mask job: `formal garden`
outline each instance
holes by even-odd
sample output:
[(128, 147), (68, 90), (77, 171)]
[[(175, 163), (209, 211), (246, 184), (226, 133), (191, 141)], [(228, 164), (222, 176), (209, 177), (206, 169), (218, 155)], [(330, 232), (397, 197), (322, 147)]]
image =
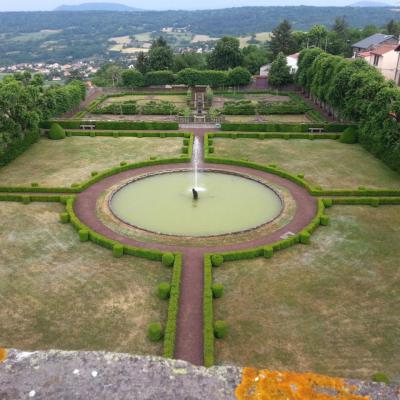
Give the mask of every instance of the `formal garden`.
[[(387, 113), (348, 101), (340, 116), (319, 87), (320, 71), (313, 71), (316, 79), (310, 84), (306, 68), (316, 68), (327, 56), (311, 48), (301, 55), (299, 79), (305, 78), (304, 91), (225, 91), (204, 84), (171, 93), (170, 89), (102, 95), (83, 108), (78, 106), (84, 97), (77, 83), (72, 83), (70, 105), (36, 110), (37, 118), (23, 118), (13, 109), (14, 123), (3, 117), (2, 124), (15, 136), (3, 135), (0, 175), (0, 213), (3, 222), (1, 230), (0, 295), (6, 300), (0, 313), (3, 321), (0, 346), (25, 349), (106, 350), (182, 359), (197, 365), (235, 365), (282, 370), (309, 371), (335, 376), (398, 382), (399, 308), (397, 260), (399, 256), (400, 180), (397, 148), (395, 144), (397, 103), (393, 100)], [(213, 128), (201, 124), (181, 126), (188, 108), (190, 112), (223, 116)], [(378, 79), (377, 102), (390, 99), (397, 93)], [(24, 99), (24, 83), (9, 81), (0, 90), (19, 91)], [(51, 90), (43, 90), (38, 97), (52, 96)], [(369, 130), (380, 125), (372, 138)], [(156, 118), (163, 115), (174, 117), (167, 120)]]

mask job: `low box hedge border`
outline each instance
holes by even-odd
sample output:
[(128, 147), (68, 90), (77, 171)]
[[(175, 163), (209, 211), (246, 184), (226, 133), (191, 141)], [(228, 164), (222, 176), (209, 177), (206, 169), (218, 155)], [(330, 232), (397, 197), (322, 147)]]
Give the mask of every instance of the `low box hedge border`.
[(166, 324), (164, 340), (164, 348), (163, 352), (165, 358), (174, 358), (175, 354), (176, 335), (178, 312), (179, 314), (179, 304), (182, 268), (182, 254), (176, 252), (175, 256), (174, 263), (172, 271), (171, 286), (168, 308), (167, 320)]
[(224, 131), (259, 132), (307, 132), (311, 128), (322, 128), (328, 133), (337, 133), (342, 132), (349, 127), (354, 125), (345, 124), (323, 123), (303, 123), (299, 124), (293, 123), (289, 124), (289, 123), (284, 124), (274, 123), (221, 123), (221, 130)]
[(80, 125), (95, 125), (97, 130), (179, 130), (179, 123), (172, 121), (115, 121), (93, 120), (49, 120), (41, 122), (40, 127), (42, 129), (50, 129), (51, 124), (55, 122), (59, 124), (62, 128), (67, 129), (80, 129)]
[(138, 131), (132, 132), (128, 131), (112, 130), (79, 130), (79, 131), (67, 129), (66, 132), (68, 136), (87, 137), (91, 136), (91, 134), (101, 137), (123, 137), (158, 138), (175, 138), (184, 137), (185, 132), (173, 132), (169, 131), (163, 132), (158, 132), (144, 131), (142, 132)]
[(123, 254), (143, 258), (154, 261), (161, 261), (163, 252), (157, 250), (147, 249), (126, 245), (114, 240), (108, 238), (92, 230), (79, 220), (74, 211), (75, 196), (67, 198), (66, 207), (66, 211), (70, 217), (70, 221), (72, 225), (78, 233), (82, 230), (88, 231), (88, 239), (94, 243), (110, 250), (113, 251), (115, 245), (121, 245), (123, 248)]
[(203, 345), (204, 363), (205, 367), (210, 367), (214, 365), (214, 331), (213, 300), (213, 296), (212, 285), (213, 281), (212, 274), (212, 269), (211, 254), (204, 254), (204, 275), (203, 298)]

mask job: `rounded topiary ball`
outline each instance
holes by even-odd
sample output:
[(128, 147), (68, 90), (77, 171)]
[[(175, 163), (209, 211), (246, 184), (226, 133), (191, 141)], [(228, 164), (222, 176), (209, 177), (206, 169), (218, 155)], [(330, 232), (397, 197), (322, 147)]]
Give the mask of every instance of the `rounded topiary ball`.
[(377, 382), (388, 384), (390, 383), (390, 380), (387, 375), (381, 372), (379, 372), (372, 375), (372, 381)]
[(221, 298), (223, 296), (224, 290), (224, 286), (221, 284), (213, 284), (212, 287), (213, 297), (216, 298)]
[(157, 289), (158, 297), (161, 299), (165, 300), (169, 298), (170, 297), (171, 285), (167, 282), (163, 282), (158, 285), (158, 291)]
[(173, 266), (175, 257), (174, 257), (173, 253), (171, 253), (167, 252), (169, 253), (164, 253), (162, 257), (162, 263), (164, 266), (171, 267)]
[(222, 255), (212, 255), (211, 258), (212, 264), (214, 267), (218, 267), (222, 265), (224, 260)]
[(217, 338), (221, 339), (226, 337), (229, 331), (229, 329), (228, 325), (225, 321), (221, 320), (214, 322), (214, 336)]
[(48, 135), (49, 139), (56, 140), (64, 139), (66, 137), (65, 132), (65, 130), (57, 123), (53, 123), (50, 128)]
[(159, 341), (163, 338), (163, 330), (161, 324), (157, 323), (150, 323), (148, 327), (148, 338), (152, 341), (154, 342)]

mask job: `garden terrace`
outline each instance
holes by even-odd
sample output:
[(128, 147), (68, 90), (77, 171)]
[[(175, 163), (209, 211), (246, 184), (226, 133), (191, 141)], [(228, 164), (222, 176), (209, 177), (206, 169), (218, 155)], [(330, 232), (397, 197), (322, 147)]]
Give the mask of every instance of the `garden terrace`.
[[(50, 140), (46, 138), (42, 138), (24, 153), (8, 165), (0, 169), (0, 186), (29, 186), (33, 183), (37, 183), (41, 186), (56, 187), (68, 187), (74, 183), (81, 183), (91, 178), (92, 172), (99, 172), (117, 166), (122, 162), (132, 163), (147, 160), (151, 157), (163, 158), (180, 157), (183, 141), (182, 137), (124, 137), (114, 138), (110, 132), (111, 137), (103, 137), (99, 136), (93, 137), (86, 136), (80, 137), (68, 137), (63, 140)], [(129, 133), (133, 135), (140, 135), (145, 136), (152, 133)], [(86, 132), (81, 134), (90, 135)]]
[(0, 238), (2, 245), (0, 249), (0, 296), (3, 300), (0, 315), (2, 322), (0, 341), (3, 346), (33, 350), (41, 349), (90, 350), (104, 350), (143, 354), (163, 355), (161, 343), (151, 343), (146, 336), (146, 329), (149, 322), (166, 320), (167, 304), (155, 295), (157, 285), (163, 281), (171, 281), (171, 271), (157, 262), (132, 257), (114, 258), (111, 252), (89, 242), (82, 244), (71, 225), (59, 224), (59, 213), (65, 209), (62, 204), (34, 203), (26, 205), (16, 203), (0, 202), (0, 213), (1, 219)]
[(347, 145), (336, 140), (324, 139), (309, 140), (305, 139), (268, 139), (268, 133), (265, 140), (254, 138), (239, 138), (235, 140), (230, 137), (236, 138), (236, 132), (223, 138), (219, 137), (214, 138), (214, 152), (213, 156), (217, 157), (244, 160), (267, 165), (273, 164), (295, 175), (304, 174), (305, 180), (314, 186), (320, 186), (324, 189), (357, 189), (361, 186), (374, 189), (400, 189), (400, 175), (392, 170), (373, 156), (358, 144)]
[(330, 375), (369, 379), (375, 372), (382, 371), (395, 381), (399, 379), (398, 371), (399, 355), (396, 350), (399, 346), (400, 306), (397, 288), (400, 283), (400, 274), (397, 267), (400, 251), (398, 244), (400, 217), (398, 206), (383, 206), (377, 209), (363, 206), (335, 206), (326, 212), (331, 218), (330, 226), (316, 231), (309, 246), (296, 246), (276, 254), (269, 260), (263, 258), (229, 262), (213, 270), (214, 282), (225, 285), (225, 295), (220, 299), (214, 300), (214, 318), (227, 320), (231, 330), (227, 338), (216, 342), (216, 361), (220, 364), (232, 363), (237, 365), (264, 366), (266, 362), (270, 368), (281, 370), (313, 371)]

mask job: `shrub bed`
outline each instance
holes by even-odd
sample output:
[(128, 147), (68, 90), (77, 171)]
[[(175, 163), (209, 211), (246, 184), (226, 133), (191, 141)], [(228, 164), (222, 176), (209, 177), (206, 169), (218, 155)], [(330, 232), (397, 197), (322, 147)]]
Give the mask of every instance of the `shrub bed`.
[(144, 115), (175, 115), (178, 113), (178, 109), (176, 107), (174, 103), (167, 101), (162, 101), (158, 102), (154, 101), (151, 101), (143, 105), (141, 109), (141, 113)]

